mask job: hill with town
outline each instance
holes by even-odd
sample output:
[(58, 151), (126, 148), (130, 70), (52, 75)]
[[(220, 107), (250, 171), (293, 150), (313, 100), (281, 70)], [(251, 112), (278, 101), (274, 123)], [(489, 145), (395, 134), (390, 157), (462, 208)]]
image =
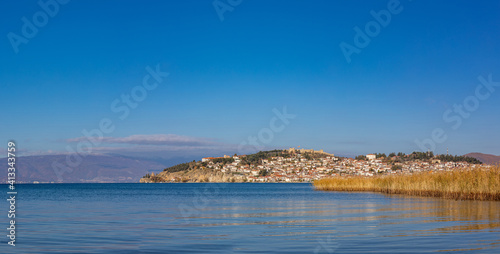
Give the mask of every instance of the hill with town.
[(217, 157), (206, 157), (198, 161), (187, 162), (166, 168), (158, 174), (148, 173), (139, 181), (144, 183), (155, 182), (309, 182), (326, 177), (355, 175), (370, 176), (385, 174), (406, 174), (415, 172), (452, 170), (469, 167), (475, 167), (483, 162), (475, 158), (464, 156), (442, 155), (435, 155), (431, 152), (414, 152), (410, 154), (400, 153), (392, 153), (388, 155), (382, 153), (362, 155), (352, 158), (338, 157), (320, 150), (290, 148), (282, 150), (262, 151), (254, 154)]

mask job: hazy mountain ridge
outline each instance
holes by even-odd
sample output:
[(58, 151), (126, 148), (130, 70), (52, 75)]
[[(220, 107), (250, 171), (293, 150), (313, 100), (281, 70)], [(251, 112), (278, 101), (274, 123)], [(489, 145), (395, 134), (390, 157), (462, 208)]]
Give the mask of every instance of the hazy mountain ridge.
[(500, 163), (500, 156), (490, 154), (476, 153), (470, 153), (463, 155), (466, 156), (475, 158), (479, 160), (485, 164), (492, 164), (492, 165)]
[[(128, 157), (103, 155), (89, 155), (83, 158), (82, 162), (70, 172), (64, 172), (62, 175), (62, 181), (59, 180), (52, 166), (52, 162), (58, 162), (65, 165), (66, 155), (44, 155), (40, 156), (25, 156), (16, 158), (16, 182), (30, 183), (34, 181), (43, 182), (60, 182), (69, 183), (98, 182), (136, 182), (148, 172), (155, 171), (159, 171), (166, 167), (164, 164), (158, 162), (145, 159), (136, 159)], [(0, 180), (4, 184), (7, 180), (7, 173), (0, 176)], [(2, 164), (7, 165), (7, 158), (1, 158)]]

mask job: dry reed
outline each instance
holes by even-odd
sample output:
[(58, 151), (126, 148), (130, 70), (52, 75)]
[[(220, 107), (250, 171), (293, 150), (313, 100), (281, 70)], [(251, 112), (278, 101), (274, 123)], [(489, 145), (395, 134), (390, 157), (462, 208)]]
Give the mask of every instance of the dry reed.
[(380, 192), (390, 194), (401, 194), (421, 196), (447, 198), (459, 200), (500, 200), (500, 165), (489, 167), (485, 167), (448, 171), (426, 172), (411, 174), (386, 175), (371, 177), (364, 177), (360, 176), (327, 178), (314, 181), (314, 186), (317, 190), (332, 191), (365, 191)]

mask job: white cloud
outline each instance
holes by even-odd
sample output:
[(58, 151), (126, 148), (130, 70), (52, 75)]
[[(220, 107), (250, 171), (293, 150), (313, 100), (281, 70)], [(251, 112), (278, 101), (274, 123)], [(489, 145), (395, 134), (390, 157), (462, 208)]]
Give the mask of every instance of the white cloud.
[[(183, 136), (172, 134), (155, 134), (153, 135), (133, 135), (125, 137), (111, 137), (95, 138), (91, 139), (102, 143), (113, 144), (121, 144), (144, 145), (150, 145), (173, 146), (204, 146), (217, 145), (217, 142), (215, 142), (211, 139), (195, 137)], [(86, 137), (79, 137), (77, 138), (69, 139), (66, 141), (71, 143), (84, 141), (90, 139)]]
[(91, 140), (86, 137), (82, 137), (67, 139), (66, 142), (71, 143), (76, 143), (86, 141), (96, 141), (100, 144), (91, 148), (91, 153), (112, 154), (125, 154), (129, 155), (134, 153), (139, 154), (149, 154), (158, 156), (173, 155), (173, 154), (214, 156), (218, 154), (251, 153), (257, 152), (256, 148), (251, 146), (240, 146), (236, 144), (231, 144), (214, 141), (214, 139), (198, 137), (184, 136), (172, 134), (156, 134), (152, 135), (133, 135), (125, 137), (109, 137), (95, 138)]

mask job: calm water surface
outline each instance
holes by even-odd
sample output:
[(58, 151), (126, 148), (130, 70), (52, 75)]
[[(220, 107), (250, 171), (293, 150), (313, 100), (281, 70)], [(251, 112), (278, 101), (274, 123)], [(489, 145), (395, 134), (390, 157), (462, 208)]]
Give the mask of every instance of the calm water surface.
[[(95, 184), (17, 185), (17, 240), (15, 248), (7, 245), (7, 237), (3, 238), (0, 248), (0, 253), (363, 253), (414, 253), (448, 251), (458, 253), (500, 253), (500, 202), (460, 201), (364, 193), (318, 192), (309, 184), (213, 184)], [(7, 212), (7, 202), (3, 201), (0, 207), (5, 219), (0, 220), (6, 229), (8, 225)], [(6, 197), (7, 185), (0, 185), (4, 191)]]

